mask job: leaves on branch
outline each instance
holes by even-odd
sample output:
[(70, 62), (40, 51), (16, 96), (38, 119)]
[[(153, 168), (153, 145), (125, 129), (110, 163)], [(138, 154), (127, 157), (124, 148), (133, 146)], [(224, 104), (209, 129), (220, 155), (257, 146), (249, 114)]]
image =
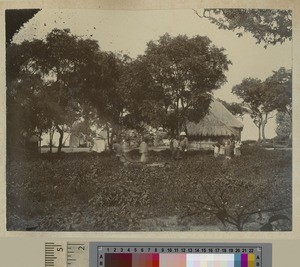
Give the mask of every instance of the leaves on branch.
[[(292, 40), (292, 10), (260, 9), (204, 9), (203, 16), (200, 16), (198, 12), (194, 10), (199, 17), (208, 19), (212, 23), (218, 26), (219, 29), (234, 31), (239, 30), (250, 33), (256, 40), (257, 44), (263, 43), (265, 48), (270, 45), (273, 45), (284, 42), (288, 40)], [(239, 37), (243, 36), (243, 32), (238, 32), (237, 35)]]

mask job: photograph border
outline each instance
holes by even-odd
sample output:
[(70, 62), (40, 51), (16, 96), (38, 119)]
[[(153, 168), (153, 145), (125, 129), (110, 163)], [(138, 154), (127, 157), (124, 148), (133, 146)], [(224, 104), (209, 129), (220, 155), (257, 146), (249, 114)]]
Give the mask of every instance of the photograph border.
[[(4, 9), (9, 8), (46, 8), (55, 9), (59, 8), (76, 9), (91, 9), (119, 10), (172, 9), (211, 8), (215, 7), (230, 8), (262, 8), (293, 9), (293, 138), (293, 230), (290, 232), (259, 232), (259, 239), (266, 240), (271, 238), (284, 239), (297, 239), (300, 235), (300, 216), (299, 212), (300, 200), (300, 182), (297, 176), (300, 167), (299, 146), (300, 141), (296, 137), (300, 129), (299, 120), (299, 108), (296, 104), (300, 99), (300, 92), (295, 88), (300, 88), (300, 81), (295, 78), (300, 76), (299, 70), (300, 52), (294, 47), (300, 47), (299, 33), (300, 23), (299, 5), (296, 5), (297, 1), (259, 1), (259, 5), (253, 7), (253, 1), (91, 1), (63, 1), (65, 2), (56, 1), (43, 1), (42, 5), (39, 1), (14, 1), (0, 2), (1, 20), (2, 24), (4, 20)], [(258, 239), (255, 232), (167, 232), (32, 232), (6, 231), (6, 188), (5, 175), (6, 177), (5, 163), (6, 145), (5, 138), (1, 138), (0, 148), (1, 162), (0, 169), (1, 173), (0, 188), (0, 219), (0, 236), (13, 237), (26, 237), (59, 238), (70, 239), (68, 238), (101, 239), (102, 241), (125, 240), (133, 240), (144, 241), (156, 239), (161, 239), (170, 241), (187, 240), (212, 240), (225, 241), (230, 239), (235, 240), (243, 239), (249, 241)], [(1, 108), (0, 133), (2, 137), (6, 137), (5, 120), (6, 109), (5, 102), (6, 95), (4, 90), (1, 90), (0, 103)], [(5, 42), (1, 42), (1, 58), (2, 62), (1, 67), (1, 87), (5, 89)], [(5, 40), (5, 30), (3, 24), (0, 30), (3, 40)]]

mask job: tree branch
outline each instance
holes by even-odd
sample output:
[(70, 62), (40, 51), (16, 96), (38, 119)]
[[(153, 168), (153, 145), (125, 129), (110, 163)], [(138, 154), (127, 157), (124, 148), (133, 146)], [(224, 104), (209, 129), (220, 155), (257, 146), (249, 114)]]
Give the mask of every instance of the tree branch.
[(205, 12), (206, 12), (204, 9), (202, 17), (195, 9), (192, 9), (196, 14), (199, 18), (208, 18), (205, 16)]

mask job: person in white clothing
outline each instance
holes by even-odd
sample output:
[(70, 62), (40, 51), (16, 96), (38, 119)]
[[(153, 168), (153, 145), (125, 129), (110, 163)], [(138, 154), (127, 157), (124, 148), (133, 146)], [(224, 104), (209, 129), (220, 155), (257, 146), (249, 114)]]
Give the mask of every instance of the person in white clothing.
[(235, 156), (241, 156), (241, 146), (242, 144), (240, 140), (237, 140), (235, 143)]
[(141, 157), (140, 161), (143, 163), (146, 163), (148, 160), (148, 148), (147, 139), (143, 138), (143, 139), (140, 145), (140, 149)]
[(216, 144), (214, 146), (214, 157), (218, 157), (219, 155), (219, 146), (220, 145)]

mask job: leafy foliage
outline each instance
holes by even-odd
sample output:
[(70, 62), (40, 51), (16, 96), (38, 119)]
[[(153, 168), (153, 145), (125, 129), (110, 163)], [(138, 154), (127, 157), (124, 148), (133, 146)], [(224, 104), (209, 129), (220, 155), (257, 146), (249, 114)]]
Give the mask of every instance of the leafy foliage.
[(166, 116), (166, 109), (169, 104), (167, 99), (165, 97), (162, 88), (156, 84), (149, 71), (149, 68), (145, 61), (142, 57), (138, 57), (137, 59), (129, 63), (126, 67), (126, 69), (123, 74), (120, 81), (120, 91), (123, 95), (126, 108), (126, 113), (123, 119), (124, 125), (132, 129), (135, 129), (139, 131), (143, 131), (147, 125), (151, 125), (155, 127), (162, 125)]
[(282, 43), (287, 40), (292, 40), (292, 10), (260, 9), (205, 9), (202, 17), (197, 13), (201, 18), (207, 18), (212, 23), (217, 25), (219, 29), (234, 31), (238, 30), (237, 35), (239, 37), (243, 36), (243, 32), (249, 32), (257, 41), (257, 43), (263, 43), (265, 48), (269, 45), (274, 45), (278, 43)]
[[(232, 217), (239, 213), (243, 213), (242, 220), (246, 219), (248, 213), (275, 207), (291, 206), (291, 151), (267, 151), (257, 147), (243, 146), (242, 157), (233, 159), (229, 162), (214, 158), (211, 152), (188, 152), (188, 156), (185, 160), (173, 162), (170, 158), (169, 151), (150, 152), (150, 162), (168, 162), (163, 168), (148, 167), (137, 164), (122, 166), (112, 153), (107, 152), (99, 154), (90, 153), (52, 154), (43, 154), (38, 157), (18, 158), (8, 161), (7, 176), (7, 213), (8, 229), (23, 230), (27, 227), (28, 221), (38, 225), (38, 230), (59, 231), (79, 230), (84, 231), (140, 230), (139, 222), (143, 218), (166, 216), (197, 216), (199, 224), (217, 225), (223, 215), (210, 205), (215, 205), (207, 195), (204, 187), (211, 193), (220, 208), (225, 202), (228, 212)], [(246, 207), (247, 202), (249, 206), (244, 212), (242, 206)]]
[(265, 140), (265, 135), (264, 130), (269, 118), (274, 116), (273, 111), (278, 110), (276, 111), (286, 112), (292, 120), (292, 75), (291, 71), (281, 67), (278, 71), (274, 71), (273, 75), (269, 77), (264, 81), (252, 78), (244, 78), (241, 84), (235, 85), (232, 89), (232, 93), (236, 95), (242, 100), (244, 105), (248, 108), (248, 111), (259, 131), (259, 142), (261, 139), (261, 134), (264, 142)]
[[(289, 219), (287, 216), (280, 214), (276, 214), (278, 215), (274, 215), (270, 217), (267, 223), (263, 225), (260, 229), (262, 231), (273, 231), (278, 227), (274, 227), (272, 223), (282, 220), (285, 220), (290, 221), (290, 217)], [(280, 228), (279, 230), (281, 230)]]
[[(13, 43), (7, 50), (8, 117), (8, 121), (12, 124), (12, 128), (22, 120), (24, 121), (23, 126), (29, 125), (25, 130), (30, 137), (33, 129), (37, 129), (41, 133), (49, 131), (50, 135), (55, 128), (60, 134), (58, 153), (62, 149), (64, 132), (69, 129), (74, 122), (83, 116), (88, 122), (98, 116), (98, 123), (110, 123), (111, 128), (114, 124), (119, 124), (123, 109), (122, 93), (117, 90), (117, 84), (127, 58), (105, 52), (101, 52), (97, 40), (85, 39), (72, 34), (69, 29), (60, 30), (55, 28), (47, 35), (45, 40), (25, 41), (18, 45)], [(17, 115), (15, 111), (21, 110)], [(25, 116), (28, 112), (28, 117)]]
[[(196, 196), (193, 195), (188, 198), (189, 202), (186, 216), (192, 216), (203, 216), (203, 214), (211, 214), (225, 225), (232, 225), (241, 231), (253, 217), (255, 214), (268, 213), (273, 213), (290, 208), (289, 201), (277, 198), (278, 190), (278, 183), (279, 179), (278, 171), (273, 170), (271, 175), (265, 173), (269, 171), (267, 165), (261, 162), (251, 162), (251, 169), (248, 169), (242, 162), (243, 160), (236, 158), (230, 167), (226, 165), (222, 167), (222, 172), (215, 175), (211, 175), (212, 179), (199, 179), (194, 185), (200, 193)], [(260, 158), (267, 152), (258, 147), (254, 148), (247, 147), (247, 151), (242, 152), (247, 155), (245, 160), (249, 160), (249, 156), (259, 155), (256, 153), (261, 153)], [(276, 161), (274, 157), (271, 164), (276, 164)], [(237, 166), (244, 166), (244, 169), (238, 169)], [(255, 177), (264, 177), (264, 179), (258, 179)], [(229, 173), (227, 168), (230, 168)]]
[(96, 121), (99, 126), (105, 126), (106, 129), (112, 128), (112, 133), (108, 142), (112, 145), (112, 139), (114, 135), (119, 135), (122, 130), (122, 127), (124, 123), (123, 119), (126, 106), (125, 105), (125, 93), (121, 90), (119, 85), (121, 77), (123, 74), (127, 65), (127, 61), (130, 61), (129, 57), (125, 55), (118, 55), (108, 52), (102, 52), (97, 54), (95, 58), (91, 60), (81, 73), (85, 79), (82, 82), (82, 89), (80, 93), (81, 97), (87, 105), (92, 107), (94, 114), (97, 118)]
[[(166, 125), (174, 131), (179, 131), (183, 126), (185, 120), (189, 119), (194, 121), (198, 121), (205, 115), (208, 110), (213, 90), (220, 88), (226, 81), (225, 73), (231, 63), (224, 53), (225, 49), (216, 47), (212, 44), (210, 39), (206, 37), (197, 36), (190, 38), (184, 35), (180, 35), (172, 38), (169, 34), (165, 34), (156, 41), (151, 41), (147, 44), (147, 48), (144, 56), (140, 56), (135, 63), (131, 65), (130, 73), (125, 81), (125, 87), (132, 87), (133, 102), (131, 108), (135, 117), (140, 117), (146, 120), (151, 120), (155, 117), (161, 120), (161, 125)], [(169, 124), (168, 115), (173, 116), (175, 127)], [(147, 117), (146, 111), (150, 115)]]
[(278, 114), (277, 112), (276, 119), (277, 126), (276, 129), (276, 133), (279, 137), (283, 138), (287, 138), (291, 136), (292, 132), (292, 125), (291, 120), (289, 115), (285, 113), (279, 112)]
[(235, 85), (232, 89), (232, 93), (236, 95), (243, 100), (243, 104), (247, 106), (251, 117), (254, 123), (258, 128), (259, 132), (259, 136), (258, 140), (261, 141), (261, 127), (263, 123), (263, 117), (265, 113), (266, 119), (268, 114), (271, 110), (268, 109), (268, 103), (266, 97), (265, 91), (263, 89), (263, 85), (261, 80), (252, 78), (245, 78), (240, 85)]
[[(76, 36), (72, 35), (68, 29), (62, 30), (55, 29), (47, 35), (45, 41), (41, 40), (25, 41), (20, 44), (12, 44), (7, 50), (7, 80), (8, 120), (14, 128), (22, 119), (25, 133), (29, 136), (33, 133), (33, 129), (37, 129), (40, 134), (47, 131), (51, 128), (55, 127), (61, 135), (59, 146), (59, 152), (62, 146), (62, 138), (66, 127), (70, 127), (74, 121), (78, 120), (80, 107), (75, 79), (79, 76), (77, 70), (86, 64), (87, 60), (99, 48), (95, 41), (81, 39)], [(24, 113), (12, 114), (20, 108)], [(23, 116), (29, 113), (28, 117)]]
[(280, 112), (284, 112), (288, 114), (292, 121), (292, 70), (281, 67), (278, 71), (273, 71), (273, 75), (267, 78), (265, 82), (265, 90), (267, 90), (267, 97), (269, 98), (270, 102), (273, 106), (273, 108)]
[(230, 103), (227, 102), (223, 100), (219, 99), (217, 100), (222, 103), (234, 116), (237, 116), (242, 118), (246, 113), (249, 113), (249, 111), (243, 104), (234, 102)]

